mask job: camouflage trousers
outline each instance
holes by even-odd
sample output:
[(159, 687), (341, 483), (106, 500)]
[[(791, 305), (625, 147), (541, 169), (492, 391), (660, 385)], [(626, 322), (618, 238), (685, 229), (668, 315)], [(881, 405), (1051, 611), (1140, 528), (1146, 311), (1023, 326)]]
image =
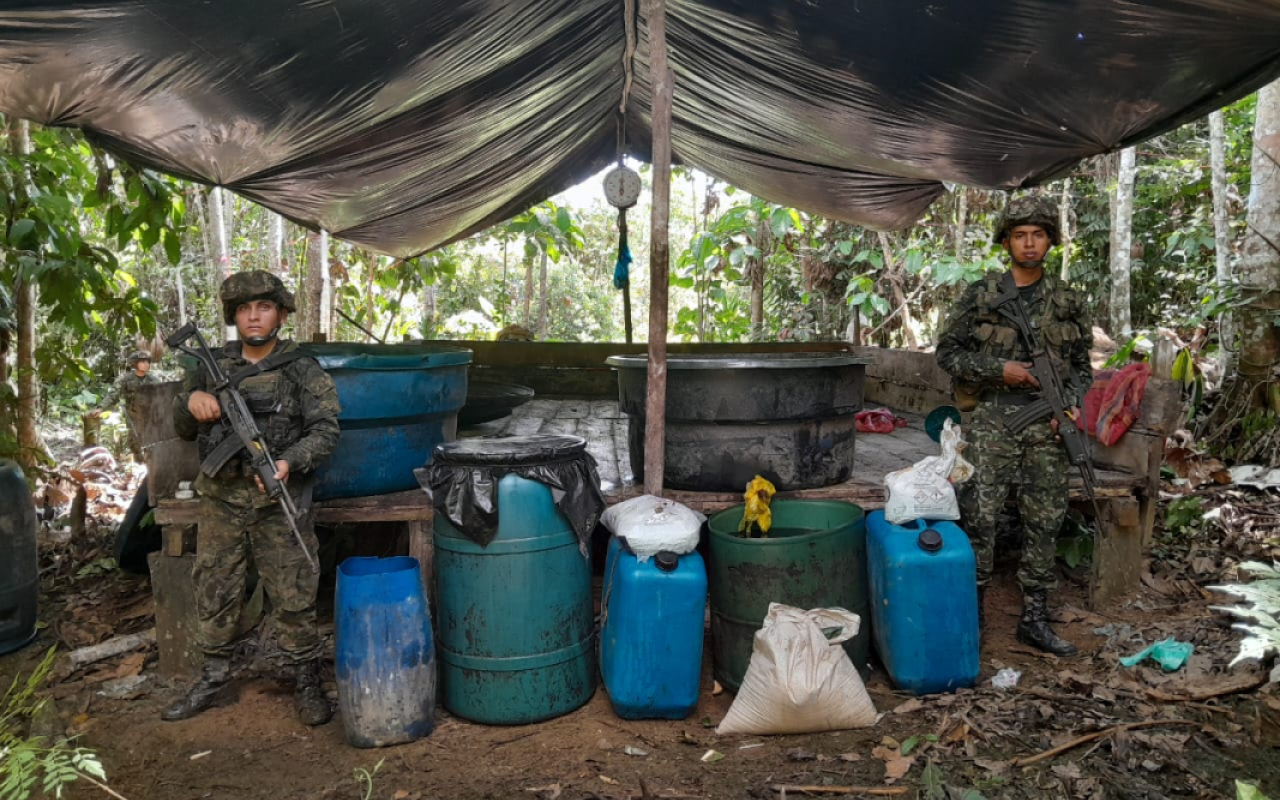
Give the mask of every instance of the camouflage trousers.
[(1056, 440), (1047, 420), (1032, 425), (1017, 433), (1008, 430), (1004, 421), (1007, 416), (1020, 411), (1020, 407), (980, 403), (964, 433), (969, 446), (963, 454), (975, 467), (975, 475), (960, 487), (959, 497), (964, 527), (970, 537), (977, 561), (977, 579), (980, 586), (988, 582), (992, 574), (998, 519), (1012, 489), (1017, 490), (1017, 501), (1023, 524), (1024, 542), (1018, 580), (1024, 591), (1053, 589), (1056, 584), (1054, 569), (1057, 536), (1067, 510), (1071, 466), (1063, 445)]
[[(316, 628), (316, 600), (319, 575), (313, 574), (278, 505), (254, 508), (230, 503), (205, 495), (201, 501), (202, 517), (198, 528), (197, 553), (193, 572), (199, 628), (199, 644), (207, 655), (230, 656), (245, 600), (246, 578), (251, 561), (256, 568), (272, 613), (270, 619), (278, 644), (286, 659), (297, 664), (319, 657), (322, 644)], [(309, 548), (316, 553), (317, 541), (311, 525), (300, 525)]]

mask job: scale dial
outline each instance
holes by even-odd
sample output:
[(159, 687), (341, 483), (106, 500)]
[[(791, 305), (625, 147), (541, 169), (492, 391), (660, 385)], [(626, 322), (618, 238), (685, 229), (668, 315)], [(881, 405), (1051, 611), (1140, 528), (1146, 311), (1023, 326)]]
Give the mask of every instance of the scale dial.
[(603, 181), (603, 186), (606, 199), (611, 205), (620, 208), (628, 208), (635, 205), (641, 192), (642, 184), (640, 176), (633, 170), (623, 165), (619, 165), (606, 174)]

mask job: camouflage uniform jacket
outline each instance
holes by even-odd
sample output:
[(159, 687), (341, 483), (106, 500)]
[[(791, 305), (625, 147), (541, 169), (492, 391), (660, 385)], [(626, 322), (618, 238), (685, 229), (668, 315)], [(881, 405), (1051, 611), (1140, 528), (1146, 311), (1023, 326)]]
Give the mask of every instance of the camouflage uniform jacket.
[(158, 376), (153, 371), (139, 377), (133, 369), (129, 369), (118, 377), (110, 390), (101, 403), (102, 408), (107, 409), (112, 408), (123, 399), (127, 407), (137, 392), (142, 386), (160, 383)]
[[(314, 471), (333, 451), (339, 435), (338, 415), (340, 410), (334, 382), (312, 357), (303, 357), (242, 381), (240, 390), (274, 458), (288, 461), (290, 469), (288, 484), (290, 493), (300, 497), (310, 486)], [(189, 371), (184, 379), (184, 391), (174, 399), (175, 430), (184, 440), (198, 439), (200, 460), (208, 456), (226, 436), (235, 436), (229, 424), (198, 423), (188, 409), (190, 394), (197, 390), (208, 391), (210, 379), (203, 367)], [(256, 487), (248, 460), (232, 457), (213, 477), (201, 473), (196, 484), (201, 493), (237, 505), (267, 506), (273, 502)], [(222, 370), (229, 376), (249, 364), (241, 355), (241, 342), (232, 342), (213, 352)], [(295, 351), (298, 345), (290, 340), (280, 340), (272, 354)]]
[[(1003, 383), (1003, 366), (1006, 361), (1029, 361), (1029, 351), (1014, 325), (992, 305), (1001, 292), (1000, 283), (1003, 273), (992, 270), (970, 285), (953, 307), (944, 324), (936, 350), (937, 364), (970, 391), (1026, 391), (1020, 388), (1008, 387)], [(1029, 298), (1022, 298), (1029, 318), (1041, 345), (1047, 348), (1057, 364), (1070, 404), (1079, 406), (1093, 379), (1089, 355), (1092, 344), (1092, 330), (1085, 296), (1046, 271)]]

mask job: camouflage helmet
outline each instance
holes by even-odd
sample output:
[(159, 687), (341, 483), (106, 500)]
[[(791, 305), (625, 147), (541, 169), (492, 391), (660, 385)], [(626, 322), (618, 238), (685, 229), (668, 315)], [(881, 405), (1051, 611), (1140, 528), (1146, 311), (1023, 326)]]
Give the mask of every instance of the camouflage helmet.
[(1054, 200), (1046, 196), (1029, 195), (1016, 198), (1010, 201), (1005, 209), (997, 218), (993, 228), (993, 242), (1000, 245), (1014, 228), (1021, 225), (1035, 225), (1043, 228), (1049, 237), (1052, 246), (1057, 246), (1061, 240), (1059, 225), (1059, 210)]
[(141, 361), (152, 361), (152, 357), (151, 354), (143, 350), (135, 350), (129, 354), (125, 360), (126, 366), (131, 368)]
[(262, 270), (253, 270), (235, 273), (222, 282), (219, 292), (224, 311), (224, 320), (227, 325), (234, 325), (236, 309), (241, 305), (254, 300), (267, 299), (276, 302), (279, 307), (288, 312), (295, 312), (296, 308), (293, 295), (277, 276)]

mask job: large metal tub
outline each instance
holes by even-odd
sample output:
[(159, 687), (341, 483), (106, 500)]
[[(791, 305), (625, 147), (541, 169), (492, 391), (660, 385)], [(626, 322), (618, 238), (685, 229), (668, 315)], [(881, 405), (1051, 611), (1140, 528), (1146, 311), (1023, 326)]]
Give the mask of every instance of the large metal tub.
[(467, 370), (473, 356), (468, 349), (430, 344), (377, 344), (332, 343), (301, 345), (334, 379), (342, 409), (339, 419), (341, 432), (336, 451), (317, 472), (315, 499), (377, 495), (419, 488), (412, 471), (429, 462), (436, 444), (456, 438), (458, 412), (467, 398)]
[[(854, 414), (862, 408), (866, 358), (845, 353), (815, 352), (766, 354), (672, 356), (668, 357), (664, 482), (670, 488), (706, 491), (740, 491), (755, 474), (764, 475), (780, 489), (814, 488), (843, 482), (851, 477), (856, 429)], [(628, 415), (630, 462), (637, 479), (643, 479), (643, 449), (647, 387), (647, 356), (611, 356), (606, 362), (617, 371), (620, 409)]]

